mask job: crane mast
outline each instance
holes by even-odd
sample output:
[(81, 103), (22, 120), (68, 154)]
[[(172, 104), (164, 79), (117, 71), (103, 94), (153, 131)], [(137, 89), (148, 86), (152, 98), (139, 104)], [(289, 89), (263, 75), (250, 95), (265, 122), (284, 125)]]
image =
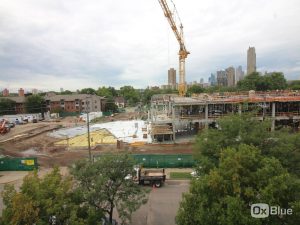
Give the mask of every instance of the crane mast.
[(173, 17), (173, 15), (168, 5), (166, 0), (159, 0), (159, 2), (168, 21), (173, 31), (178, 42), (180, 47), (179, 50), (179, 85), (178, 89), (180, 97), (181, 96), (185, 96), (186, 94), (186, 90), (185, 71), (185, 60), (190, 52), (187, 51), (185, 46), (183, 32), (183, 26), (181, 22), (180, 23), (180, 32), (177, 26)]

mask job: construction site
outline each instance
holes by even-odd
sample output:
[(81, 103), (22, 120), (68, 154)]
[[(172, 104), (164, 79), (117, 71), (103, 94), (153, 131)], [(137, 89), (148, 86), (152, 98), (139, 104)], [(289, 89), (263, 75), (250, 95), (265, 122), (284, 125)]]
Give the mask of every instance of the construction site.
[(275, 130), (277, 126), (290, 126), (297, 130), (299, 126), (300, 116), (300, 94), (296, 91), (286, 91), (260, 92), (250, 91), (242, 93), (225, 93), (203, 94), (195, 95), (192, 97), (182, 97), (175, 95), (157, 95), (152, 97), (151, 104), (151, 108), (149, 112), (149, 120), (151, 124), (151, 134), (153, 142), (170, 142), (179, 143), (182, 139), (193, 136), (208, 126), (218, 128), (217, 119), (228, 115), (235, 114), (251, 113), (254, 118), (261, 120), (270, 119), (272, 124), (271, 131)]
[[(234, 93), (230, 92), (226, 93), (200, 94), (187, 97), (187, 86), (185, 68), (185, 61), (190, 53), (186, 47), (183, 30), (183, 26), (174, 3), (168, 4), (166, 0), (158, 0), (161, 8), (179, 45), (179, 72), (178, 95), (173, 94), (155, 95), (151, 98), (149, 111), (143, 115), (136, 112), (124, 112), (114, 116), (102, 116), (102, 112), (96, 112), (104, 118), (99, 123), (88, 124), (81, 119), (85, 116), (60, 118), (41, 121), (42, 117), (38, 115), (26, 115), (27, 121), (23, 123), (24, 118), (19, 115), (14, 117), (4, 116), (0, 126), (0, 146), (2, 155), (19, 157), (36, 156), (40, 165), (50, 167), (56, 164), (62, 166), (67, 165), (76, 160), (87, 156), (87, 149), (91, 149), (94, 153), (116, 151), (128, 151), (132, 153), (191, 154), (196, 134), (209, 127), (218, 128), (218, 119), (227, 115), (249, 113), (258, 120), (270, 119), (272, 123), (271, 131), (280, 126), (290, 126), (297, 130), (299, 126), (300, 116), (300, 93), (291, 91), (258, 92), (253, 91)], [(46, 99), (49, 115), (51, 107), (57, 107), (63, 111), (70, 107), (75, 110), (80, 110), (87, 104), (86, 98), (79, 100), (80, 96), (66, 96), (57, 95), (50, 105), (50, 97)], [(92, 101), (100, 103), (92, 109), (101, 109), (101, 101), (105, 98), (100, 96)]]

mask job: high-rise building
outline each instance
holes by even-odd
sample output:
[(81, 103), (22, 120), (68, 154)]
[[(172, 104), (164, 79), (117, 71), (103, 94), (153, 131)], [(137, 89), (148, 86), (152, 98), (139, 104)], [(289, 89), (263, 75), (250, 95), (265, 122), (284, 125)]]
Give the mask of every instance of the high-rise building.
[(6, 88), (5, 88), (2, 93), (3, 97), (8, 97), (9, 95), (9, 90)]
[(234, 67), (230, 66), (232, 67), (228, 67), (225, 71), (226, 72), (227, 84), (228, 87), (232, 87), (235, 86), (235, 71)]
[(226, 72), (223, 70), (219, 70), (221, 71), (217, 71), (217, 85), (220, 86), (227, 86), (227, 81)]
[(176, 70), (174, 68), (170, 68), (168, 71), (168, 84), (172, 89), (176, 89)]
[(209, 80), (208, 80), (211, 86), (215, 86), (217, 83), (215, 74), (211, 73), (211, 76), (209, 78)]
[(249, 47), (248, 51), (247, 52), (247, 75), (252, 73), (255, 72), (256, 72), (256, 58), (255, 47)]
[(238, 66), (236, 69), (236, 83), (239, 81), (244, 79), (244, 71), (242, 70), (242, 66)]

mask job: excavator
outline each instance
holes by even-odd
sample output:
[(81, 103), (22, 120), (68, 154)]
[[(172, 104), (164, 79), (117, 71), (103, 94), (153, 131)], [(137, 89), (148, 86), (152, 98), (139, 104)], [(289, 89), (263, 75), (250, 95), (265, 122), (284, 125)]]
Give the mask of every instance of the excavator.
[(182, 24), (176, 8), (175, 5), (172, 0), (171, 0), (174, 6), (174, 10), (177, 14), (180, 22), (180, 32), (175, 22), (174, 15), (171, 11), (167, 3), (167, 0), (159, 0), (159, 2), (161, 6), (165, 16), (167, 19), (172, 29), (179, 44), (179, 84), (178, 88), (179, 94), (180, 96), (184, 96), (186, 95), (186, 91), (185, 70), (185, 60), (190, 52), (186, 50), (185, 43), (184, 44), (183, 26)]
[(7, 121), (3, 119), (0, 123), (0, 134), (2, 135), (10, 131), (10, 128), (6, 126)]

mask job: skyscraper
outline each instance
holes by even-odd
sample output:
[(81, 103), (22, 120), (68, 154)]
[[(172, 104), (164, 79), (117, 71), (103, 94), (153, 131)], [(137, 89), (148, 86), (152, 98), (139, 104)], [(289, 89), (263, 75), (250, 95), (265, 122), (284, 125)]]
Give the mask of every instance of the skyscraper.
[(215, 86), (217, 83), (215, 74), (211, 73), (211, 76), (209, 78), (209, 82), (211, 86)]
[(243, 80), (244, 76), (244, 71), (242, 70), (242, 66), (238, 66), (236, 69), (236, 83), (241, 80)]
[(176, 70), (174, 68), (170, 68), (168, 71), (168, 84), (170, 88), (175, 89), (176, 87)]
[(235, 71), (234, 67), (230, 66), (232, 67), (227, 68), (225, 72), (226, 72), (227, 84), (227, 86), (231, 87), (235, 86)]
[(220, 86), (227, 86), (227, 81), (226, 72), (222, 70), (218, 71), (217, 72), (217, 85)]
[(249, 47), (248, 51), (247, 52), (247, 75), (252, 73), (255, 72), (256, 72), (256, 58), (255, 47)]

